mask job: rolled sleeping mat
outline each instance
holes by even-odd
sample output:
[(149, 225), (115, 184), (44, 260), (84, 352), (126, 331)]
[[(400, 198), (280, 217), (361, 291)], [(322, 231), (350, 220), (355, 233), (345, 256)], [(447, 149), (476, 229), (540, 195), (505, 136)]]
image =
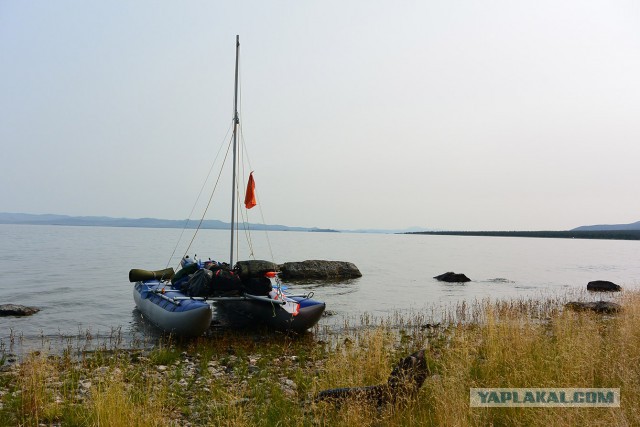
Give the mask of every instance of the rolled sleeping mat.
[(179, 270), (178, 271), (171, 279), (172, 284), (176, 283), (178, 280), (184, 277), (194, 273), (199, 270), (200, 266), (196, 263), (191, 263)]
[(172, 278), (174, 274), (174, 269), (170, 267), (162, 270), (153, 271), (141, 269), (134, 269), (130, 270), (129, 275), (129, 281), (134, 282), (150, 280), (168, 280)]

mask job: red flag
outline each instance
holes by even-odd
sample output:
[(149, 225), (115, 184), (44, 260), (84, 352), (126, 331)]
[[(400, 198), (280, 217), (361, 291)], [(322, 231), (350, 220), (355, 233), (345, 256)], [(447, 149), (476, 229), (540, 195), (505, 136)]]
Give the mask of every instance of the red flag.
[(253, 176), (253, 172), (250, 173), (250, 174), (245, 197), (245, 205), (246, 209), (250, 209), (255, 206), (257, 205), (255, 194), (255, 182)]

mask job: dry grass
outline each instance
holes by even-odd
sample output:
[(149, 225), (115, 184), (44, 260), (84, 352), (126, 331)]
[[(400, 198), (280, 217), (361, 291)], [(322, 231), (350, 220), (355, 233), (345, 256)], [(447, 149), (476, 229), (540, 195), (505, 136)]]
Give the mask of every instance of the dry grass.
[[(448, 308), (442, 317), (449, 320), (438, 327), (426, 327), (424, 315), (403, 316), (395, 314), (386, 319), (362, 318), (359, 327), (346, 326), (339, 332), (324, 331), (302, 339), (270, 334), (267, 339), (246, 335), (233, 334), (165, 346), (149, 353), (116, 351), (75, 360), (32, 353), (18, 367), (0, 376), (0, 425), (106, 425), (159, 426), (168, 425), (299, 426), (316, 425), (347, 426), (418, 425), (423, 426), (514, 425), (640, 425), (640, 292), (627, 292), (619, 299), (625, 309), (620, 314), (609, 316), (562, 310), (564, 299), (546, 300), (481, 301)], [(578, 387), (621, 388), (621, 408), (469, 408), (469, 389), (473, 387)], [(416, 398), (378, 407), (369, 402), (345, 401), (338, 405), (312, 400), (318, 391), (329, 388), (383, 384), (397, 360), (420, 348), (427, 348), (431, 374)]]
[[(439, 376), (428, 384), (425, 391), (428, 411), (433, 417), (432, 425), (640, 425), (639, 397), (640, 349), (640, 294), (630, 293), (623, 298), (624, 313), (611, 317), (586, 312), (578, 313), (554, 310), (546, 320), (522, 315), (522, 310), (498, 304), (484, 303), (484, 321), (478, 324), (459, 324), (447, 331), (447, 343), (436, 351)], [(469, 408), (469, 391), (470, 387), (511, 387), (516, 388), (539, 387), (600, 387), (621, 389), (622, 407), (606, 409), (600, 408)]]
[(90, 418), (95, 425), (104, 426), (159, 426), (166, 425), (169, 419), (168, 407), (164, 403), (167, 397), (162, 387), (155, 390), (151, 381), (142, 381), (131, 384), (123, 375), (121, 369), (114, 369), (107, 372), (106, 377), (101, 378), (97, 385), (90, 389), (91, 396), (88, 400), (88, 406), (92, 415)]
[(20, 419), (22, 424), (28, 425), (31, 419), (37, 420), (42, 419), (55, 418), (58, 414), (59, 405), (57, 404), (54, 393), (50, 389), (49, 385), (56, 382), (57, 379), (54, 367), (50, 360), (46, 356), (39, 353), (33, 353), (27, 358), (26, 362), (20, 366), (18, 378), (18, 392), (21, 397), (20, 402)]

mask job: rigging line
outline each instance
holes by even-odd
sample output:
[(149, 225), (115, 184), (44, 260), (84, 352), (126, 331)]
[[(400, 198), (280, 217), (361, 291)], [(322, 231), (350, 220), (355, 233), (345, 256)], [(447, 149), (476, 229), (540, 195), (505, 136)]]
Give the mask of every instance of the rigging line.
[(261, 218), (262, 223), (264, 227), (264, 230), (267, 243), (269, 249), (269, 253), (271, 258), (271, 261), (275, 263), (275, 260), (272, 247), (270, 240), (269, 235), (264, 217), (263, 210), (262, 210), (260, 201), (258, 196), (258, 192), (255, 192), (256, 202), (258, 206)]
[[(258, 209), (260, 213), (261, 221), (263, 225), (266, 239), (269, 250), (270, 258), (271, 256), (271, 261), (275, 263), (275, 260), (272, 247), (269, 236), (264, 216), (264, 212), (258, 196), (258, 190), (255, 193)], [(246, 147), (246, 143), (244, 139), (244, 135), (242, 130), (242, 126), (240, 126), (241, 143), (246, 156), (247, 162), (251, 171), (252, 169), (248, 151)]]
[[(242, 207), (243, 202), (241, 199), (241, 189), (239, 183), (239, 179), (237, 175), (235, 184), (237, 207), (236, 213), (237, 217), (236, 223), (238, 226), (236, 229), (236, 241), (240, 242), (239, 238), (240, 230), (240, 222), (238, 219), (242, 218), (242, 224), (243, 228), (246, 227), (246, 223), (244, 219), (243, 210), (243, 205)], [(239, 259), (239, 245), (236, 246), (236, 259), (240, 260)], [(253, 252), (250, 244), (249, 247), (250, 253)]]
[[(245, 208), (240, 210), (242, 216), (243, 222), (243, 228), (245, 236), (246, 241), (250, 251), (250, 257), (255, 259), (255, 254), (252, 241), (251, 234), (251, 228), (249, 216), (250, 216), (249, 210)], [(243, 132), (242, 128), (240, 128), (241, 150), (240, 149), (241, 156), (242, 180), (242, 188), (247, 188), (247, 184), (245, 181), (245, 177), (247, 176), (245, 168), (245, 162), (244, 160), (246, 156), (248, 162), (248, 152), (246, 148), (246, 144), (244, 143)], [(245, 192), (245, 198), (246, 196), (246, 190)], [(244, 218), (246, 213), (246, 219)]]
[[(241, 215), (243, 219), (243, 226), (251, 256), (255, 259), (254, 251), (251, 234), (251, 228), (249, 222), (249, 214), (248, 210), (244, 209), (247, 213), (246, 222), (244, 219), (244, 215), (241, 207), (237, 213)], [(250, 160), (244, 137), (243, 128), (243, 122), (241, 119), (239, 123), (240, 149), (242, 159), (246, 158), (246, 162), (249, 166), (249, 170), (253, 170)], [(262, 221), (271, 259), (275, 264), (273, 251), (265, 221), (262, 208), (258, 198), (257, 192), (255, 192), (256, 198)], [(238, 105), (239, 115), (241, 115), (242, 107), (242, 79), (239, 77), (239, 94)], [(246, 173), (244, 169), (245, 164), (243, 160), (241, 164), (243, 169), (242, 177), (244, 186), (242, 187), (246, 189), (246, 184), (244, 180)], [(242, 64), (239, 60), (239, 74), (242, 75)], [(239, 229), (235, 231), (239, 234)], [(236, 189), (238, 189), (237, 182), (236, 184)]]
[[(214, 160), (201, 187), (195, 202), (186, 220), (183, 228), (177, 242), (165, 268), (169, 267), (186, 230), (190, 220), (193, 214), (201, 196), (208, 181), (214, 166), (215, 166), (224, 144), (220, 144)], [(232, 127), (231, 123), (224, 137), (223, 142), (226, 140)]]
[[(269, 234), (267, 229), (261, 204), (259, 200), (257, 191), (254, 192), (258, 206), (264, 230), (265, 235), (269, 250), (271, 261), (275, 263), (272, 246), (269, 238)], [(241, 120), (239, 124), (241, 150), (246, 158), (250, 170), (253, 170), (244, 138), (242, 122)], [(239, 94), (238, 107), (239, 111), (242, 111), (242, 79), (239, 79)], [(248, 219), (249, 215), (247, 211), (247, 219), (245, 227), (249, 228), (248, 235), (248, 240), (251, 253), (254, 257), (252, 244)], [(281, 286), (280, 280), (276, 279), (277, 290), (280, 290)], [(239, 61), (239, 73), (242, 74), (241, 61)], [(275, 307), (272, 303), (273, 312), (273, 316), (276, 317)], [(246, 235), (247, 231), (245, 231)], [(244, 180), (244, 173), (243, 178)]]
[(232, 144), (232, 140), (230, 140), (222, 163), (222, 167), (221, 167), (217, 177), (216, 182), (210, 196), (206, 207), (195, 231), (193, 237), (190, 242), (184, 254), (185, 256), (188, 252), (195, 239), (197, 234), (200, 229), (205, 216), (209, 208), (214, 194), (216, 190), (222, 174), (224, 168), (224, 164), (226, 164), (227, 158)]
[[(233, 248), (235, 251), (235, 259), (238, 260), (240, 259), (239, 241), (239, 218), (241, 217), (242, 213), (240, 194), (239, 181), (239, 172), (234, 179), (233, 186), (233, 190), (235, 193), (235, 216), (231, 219), (236, 223), (236, 228), (234, 229), (235, 235), (235, 240), (238, 244)], [(240, 160), (242, 155), (242, 150), (237, 147), (237, 151), (236, 166), (241, 164)]]
[[(243, 186), (238, 185), (240, 178), (236, 176), (236, 183), (235, 187), (237, 196), (237, 214), (242, 220), (242, 225), (249, 252), (249, 258), (255, 259), (254, 247), (250, 235), (250, 228), (248, 210), (243, 206), (243, 202), (241, 198), (241, 191), (246, 185), (244, 182), (244, 177), (245, 173), (244, 168), (244, 163), (240, 162), (242, 169), (242, 178)], [(236, 230), (236, 239), (239, 243), (239, 226)], [(239, 246), (235, 249), (238, 251), (236, 254), (239, 260)], [(243, 150), (240, 150), (240, 154), (239, 161), (242, 155)], [(237, 225), (241, 222), (237, 221)]]
[[(246, 158), (250, 166), (247, 147), (244, 141), (243, 126), (243, 121), (240, 119), (239, 124), (240, 144), (239, 157), (238, 161), (242, 169), (242, 188), (236, 182), (236, 187), (239, 192), (246, 187), (245, 177), (246, 177), (245, 163), (244, 159)], [(244, 210), (239, 202), (239, 207), (237, 211), (242, 219), (245, 237), (250, 254), (250, 258), (255, 259), (255, 254), (251, 236), (251, 228), (249, 222), (249, 211), (245, 208)], [(240, 75), (238, 87), (239, 91), (238, 104), (239, 115), (241, 116), (243, 99), (242, 96), (242, 64), (239, 60), (239, 75)], [(239, 230), (237, 230), (237, 237), (239, 242)], [(238, 202), (240, 200), (240, 196), (238, 193)]]

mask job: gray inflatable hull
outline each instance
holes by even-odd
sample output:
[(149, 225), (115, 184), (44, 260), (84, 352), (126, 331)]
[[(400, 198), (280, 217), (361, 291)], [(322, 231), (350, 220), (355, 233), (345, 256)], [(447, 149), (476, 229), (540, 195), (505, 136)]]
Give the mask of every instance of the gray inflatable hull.
[(304, 306), (302, 303), (299, 312), (295, 316), (278, 306), (258, 301), (232, 301), (216, 302), (216, 307), (220, 307), (227, 311), (242, 316), (255, 326), (262, 324), (279, 331), (288, 332), (302, 333), (316, 325), (322, 316), (326, 306), (325, 303), (312, 300), (306, 300), (314, 303)]
[[(182, 336), (200, 336), (210, 327), (212, 319), (212, 307), (207, 303), (196, 301), (181, 301), (179, 305), (162, 298), (159, 295), (148, 292), (159, 286), (154, 284), (146, 284), (142, 282), (137, 282), (133, 291), (134, 300), (138, 310), (142, 313), (143, 317), (165, 332), (171, 333)], [(176, 296), (174, 292), (172, 296)]]

